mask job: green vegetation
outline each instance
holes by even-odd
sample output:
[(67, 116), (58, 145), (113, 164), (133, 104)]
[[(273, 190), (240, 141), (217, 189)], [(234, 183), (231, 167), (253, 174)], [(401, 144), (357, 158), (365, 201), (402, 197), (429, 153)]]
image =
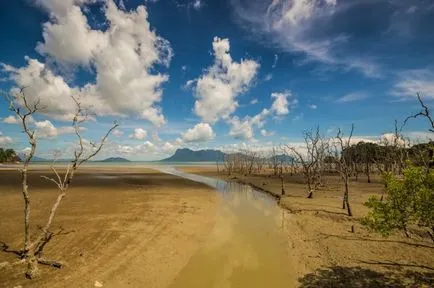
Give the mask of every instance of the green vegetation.
[(386, 183), (387, 181), (386, 197), (383, 201), (374, 196), (369, 199), (365, 205), (371, 209), (367, 217), (362, 219), (362, 224), (371, 230), (379, 232), (384, 236), (388, 236), (395, 230), (404, 231), (408, 237), (408, 227), (411, 225), (416, 225), (434, 230), (434, 169), (427, 170), (423, 168), (410, 165), (404, 169), (403, 179), (389, 173), (385, 178)]
[(21, 161), (20, 160), (18, 156), (17, 156), (15, 151), (12, 149), (6, 149), (0, 148), (0, 163), (13, 162)]

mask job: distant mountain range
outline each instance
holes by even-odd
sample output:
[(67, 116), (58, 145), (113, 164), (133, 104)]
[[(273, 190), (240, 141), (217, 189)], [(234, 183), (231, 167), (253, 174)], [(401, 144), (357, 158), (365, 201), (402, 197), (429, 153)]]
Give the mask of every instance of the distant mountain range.
[[(219, 150), (200, 150), (196, 151), (186, 148), (177, 149), (173, 155), (167, 158), (160, 160), (162, 162), (215, 162), (217, 161), (222, 162), (226, 154)], [(131, 162), (130, 160), (120, 157), (112, 157), (102, 160), (90, 161), (93, 162), (115, 163), (126, 162)], [(289, 162), (292, 160), (291, 156), (282, 154), (274, 156), (281, 162)], [(32, 158), (32, 162), (51, 162), (54, 160), (35, 156)], [(56, 162), (69, 162), (73, 159), (57, 159)], [(25, 158), (25, 154), (19, 154), (18, 156), (21, 160), (21, 161)]]
[[(223, 161), (226, 154), (219, 150), (202, 150), (194, 151), (190, 149), (186, 148), (177, 149), (173, 156), (164, 159), (160, 161), (165, 162), (210, 162)], [(275, 156), (278, 162), (290, 162), (293, 158), (290, 156), (283, 154)], [(241, 153), (235, 153), (241, 155)]]
[(160, 160), (163, 162), (208, 162), (223, 161), (225, 154), (219, 150), (202, 150), (194, 151), (190, 149), (186, 148), (176, 150), (175, 154), (170, 157)]
[[(118, 157), (111, 157), (103, 160), (91, 161), (89, 162), (132, 162), (129, 160), (124, 158)], [(48, 159), (36, 156), (33, 156), (31, 162), (51, 162), (54, 160), (52, 159)], [(72, 159), (56, 159), (56, 162), (68, 162), (72, 161)], [(21, 161), (23, 161), (24, 160), (26, 156), (23, 154), (19, 154), (18, 156)]]
[(111, 158), (107, 158), (103, 160), (97, 161), (93, 161), (96, 162), (131, 162), (130, 160), (120, 157), (109, 157)]

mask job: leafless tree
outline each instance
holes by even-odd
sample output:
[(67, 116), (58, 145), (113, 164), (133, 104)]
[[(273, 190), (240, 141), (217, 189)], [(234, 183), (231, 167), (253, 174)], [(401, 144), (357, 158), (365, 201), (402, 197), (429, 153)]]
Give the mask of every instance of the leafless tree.
[(51, 226), (57, 210), (62, 200), (66, 195), (72, 180), (76, 172), (81, 165), (96, 156), (101, 150), (108, 136), (119, 125), (115, 122), (98, 144), (92, 144), (93, 151), (87, 155), (85, 155), (84, 141), (80, 133), (81, 124), (86, 120), (87, 116), (78, 99), (73, 97), (77, 109), (72, 122), (75, 134), (78, 138), (79, 146), (74, 153), (74, 158), (66, 168), (66, 172), (62, 177), (53, 164), (50, 169), (54, 172), (54, 177), (42, 176), (45, 179), (54, 183), (57, 187), (59, 193), (55, 202), (51, 207), (49, 215), (45, 225), (40, 230), (35, 239), (31, 239), (30, 226), (30, 215), (31, 199), (28, 187), (28, 172), (29, 164), (35, 153), (37, 145), (37, 138), (35, 134), (36, 130), (30, 127), (30, 118), (41, 109), (39, 100), (32, 104), (29, 103), (23, 88), (18, 94), (8, 97), (10, 108), (20, 120), (25, 134), (31, 147), (30, 151), (25, 159), (21, 170), (22, 180), (22, 192), (24, 200), (24, 246), (20, 254), (24, 263), (27, 264), (26, 277), (33, 278), (39, 274), (38, 264), (44, 264), (60, 268), (63, 264), (57, 261), (47, 259), (43, 257), (43, 249), (54, 235), (62, 233), (62, 231), (52, 232)]
[(354, 128), (352, 124), (350, 133), (347, 139), (344, 139), (344, 134), (339, 127), (336, 138), (335, 147), (335, 151), (336, 167), (344, 183), (344, 192), (342, 206), (343, 209), (347, 209), (348, 216), (352, 216), (352, 212), (351, 207), (349, 201), (349, 182), (351, 174), (351, 160), (348, 158), (352, 155), (346, 155), (345, 151), (350, 148), (351, 140), (353, 134)]
[(271, 154), (269, 158), (270, 164), (271, 167), (275, 176), (279, 174), (280, 166), (281, 163), (280, 162), (278, 152), (278, 148), (276, 147), (272, 147), (271, 152)]
[(429, 127), (429, 131), (434, 133), (434, 120), (427, 105), (424, 103), (419, 93), (417, 93), (417, 98), (419, 102), (422, 107), (422, 110), (419, 112), (415, 114), (408, 116), (404, 121), (404, 126), (407, 122), (407, 121), (413, 118), (423, 117), (423, 118), (427, 119), (431, 127), (430, 129)]
[(261, 173), (263, 170), (266, 164), (267, 159), (266, 158), (263, 152), (258, 152), (255, 162), (256, 168), (257, 173)]
[(307, 185), (308, 192), (307, 194), (307, 198), (312, 198), (314, 191), (318, 189), (321, 184), (321, 174), (323, 170), (324, 166), (324, 158), (325, 158), (328, 145), (328, 141), (321, 136), (320, 133), (319, 127), (315, 127), (317, 128), (307, 131), (303, 132), (304, 136), (304, 140), (305, 144), (303, 148), (306, 152), (305, 154), (301, 152), (295, 147), (288, 145), (285, 146), (285, 154), (289, 155), (290, 157), (294, 157), (301, 166)]

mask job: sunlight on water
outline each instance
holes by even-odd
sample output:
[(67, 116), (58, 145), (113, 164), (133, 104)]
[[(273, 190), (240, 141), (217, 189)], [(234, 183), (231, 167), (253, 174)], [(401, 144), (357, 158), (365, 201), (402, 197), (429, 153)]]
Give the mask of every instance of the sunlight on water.
[(252, 190), (250, 186), (189, 174), (170, 168), (161, 168), (161, 171), (183, 177), (215, 187), (220, 192), (221, 198), (220, 208), (218, 212), (216, 224), (205, 243), (190, 260), (172, 284), (170, 288), (197, 287), (217, 287), (221, 288), (232, 287), (290, 287), (290, 268), (281, 232), (281, 211), (274, 199), (260, 192)]

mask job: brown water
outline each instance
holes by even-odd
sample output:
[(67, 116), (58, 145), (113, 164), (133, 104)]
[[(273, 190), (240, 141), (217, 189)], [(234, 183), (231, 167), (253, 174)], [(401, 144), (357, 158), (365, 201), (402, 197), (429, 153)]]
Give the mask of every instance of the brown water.
[(209, 287), (227, 288), (232, 287), (294, 287), (290, 264), (287, 254), (283, 236), (281, 232), (282, 212), (274, 199), (261, 192), (253, 190), (250, 186), (215, 179), (182, 172), (171, 168), (162, 168), (163, 172), (179, 176), (214, 187), (219, 193), (221, 199), (216, 224), (205, 243), (196, 253), (180, 273), (170, 287), (175, 288), (198, 287), (204, 288)]

